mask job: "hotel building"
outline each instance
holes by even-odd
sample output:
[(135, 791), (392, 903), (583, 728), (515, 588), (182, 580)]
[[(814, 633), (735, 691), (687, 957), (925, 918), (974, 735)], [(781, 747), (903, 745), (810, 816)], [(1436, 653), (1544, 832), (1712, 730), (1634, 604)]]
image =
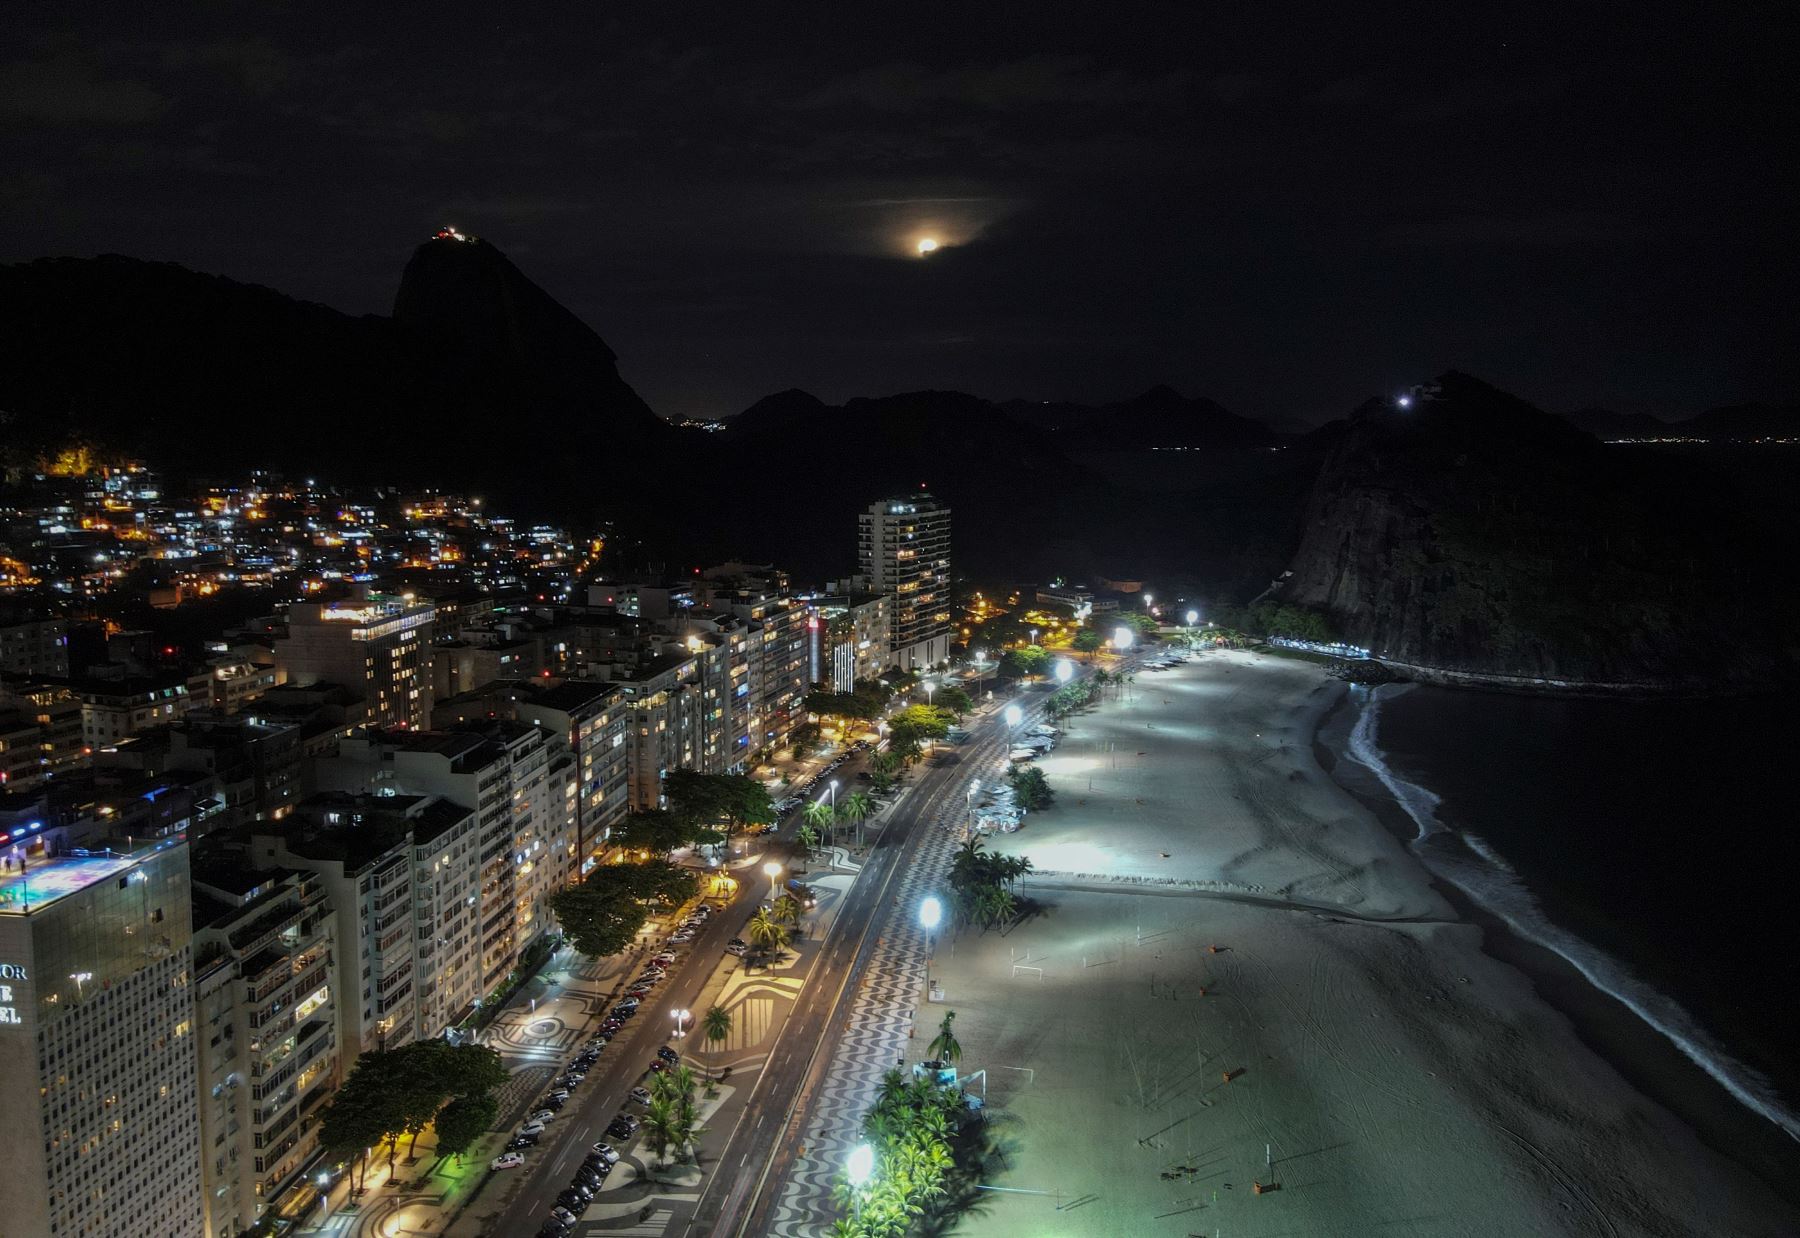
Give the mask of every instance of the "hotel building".
[(185, 833), (134, 841), (119, 837), (55, 855), (41, 853), (9, 860), (0, 877), (0, 1052), (8, 1068), (0, 1072), (0, 1150), (9, 1168), (0, 1178), (0, 1232), (46, 1238), (205, 1238), (192, 979), (190, 894)]

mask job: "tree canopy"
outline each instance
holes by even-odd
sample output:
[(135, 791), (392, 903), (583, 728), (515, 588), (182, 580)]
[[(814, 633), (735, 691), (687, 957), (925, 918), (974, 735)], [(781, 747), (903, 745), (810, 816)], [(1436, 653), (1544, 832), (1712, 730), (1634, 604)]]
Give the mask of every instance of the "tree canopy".
[(662, 786), (669, 813), (685, 823), (699, 827), (725, 820), (734, 827), (772, 822), (775, 816), (772, 800), (764, 786), (756, 780), (744, 775), (703, 773), (682, 767), (664, 775)]
[(1000, 663), (1001, 672), (1012, 677), (1025, 677), (1043, 674), (1049, 669), (1052, 658), (1048, 650), (1036, 645), (1024, 645), (1007, 650)]
[(698, 881), (690, 871), (663, 860), (653, 860), (638, 864), (601, 865), (590, 872), (582, 882), (554, 893), (549, 901), (553, 913), (576, 948), (592, 958), (613, 954), (627, 947), (648, 919), (648, 903), (656, 902), (673, 907), (693, 896)]
[(725, 836), (719, 831), (706, 826), (697, 817), (666, 810), (647, 810), (630, 814), (609, 832), (608, 841), (629, 851), (645, 851), (657, 856), (665, 856), (677, 848), (694, 844), (722, 842)]

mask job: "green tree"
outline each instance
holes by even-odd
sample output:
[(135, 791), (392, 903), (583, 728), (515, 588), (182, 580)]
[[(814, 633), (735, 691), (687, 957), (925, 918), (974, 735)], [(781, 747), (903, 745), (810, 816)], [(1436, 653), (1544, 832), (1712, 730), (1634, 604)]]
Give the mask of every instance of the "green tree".
[(751, 944), (766, 956), (784, 949), (790, 940), (789, 930), (769, 913), (766, 908), (759, 908), (746, 925)]
[(871, 778), (871, 786), (875, 793), (885, 795), (892, 791), (897, 781), (893, 774), (882, 772), (875, 772)]
[(796, 841), (799, 845), (802, 858), (810, 860), (813, 854), (819, 846), (820, 838), (819, 832), (810, 821), (803, 821), (796, 833)]
[(698, 880), (689, 871), (661, 859), (638, 864), (602, 865), (592, 870), (582, 882), (553, 893), (549, 904), (565, 934), (581, 952), (593, 958), (617, 953), (631, 943), (648, 918), (647, 902), (675, 906), (693, 896)]
[(883, 750), (873, 754), (869, 760), (869, 767), (874, 775), (893, 775), (899, 772), (903, 761), (891, 751)]
[(824, 833), (828, 843), (836, 820), (836, 814), (832, 806), (824, 799), (809, 801), (803, 812), (803, 819), (805, 823)]
[(1028, 765), (1015, 765), (1008, 770), (1007, 778), (1013, 787), (1019, 803), (1029, 811), (1040, 811), (1050, 807), (1054, 799), (1054, 793), (1049, 787), (1043, 769)]
[(677, 848), (693, 844), (723, 842), (724, 833), (701, 824), (697, 819), (666, 810), (649, 810), (630, 814), (609, 832), (608, 841), (628, 851), (644, 851), (654, 856), (665, 856)]
[(1104, 643), (1105, 639), (1098, 630), (1091, 627), (1084, 627), (1074, 635), (1071, 643), (1074, 650), (1085, 653), (1092, 653), (1098, 651)]
[(359, 1191), (366, 1181), (367, 1150), (385, 1141), (390, 1131), (404, 1126), (405, 1116), (397, 1094), (380, 1085), (378, 1068), (374, 1075), (361, 1074), (364, 1062), (374, 1054), (365, 1054), (324, 1109), (320, 1129), (320, 1143), (335, 1160), (357, 1165)]
[(800, 901), (791, 894), (784, 892), (775, 900), (771, 910), (772, 917), (781, 923), (791, 926), (797, 926), (804, 910)]
[(870, 797), (861, 791), (857, 791), (848, 796), (838, 810), (838, 815), (844, 820), (858, 826), (858, 842), (862, 841), (862, 825), (873, 813), (875, 806)]
[(498, 1117), (498, 1102), (492, 1095), (485, 1095), (478, 1097), (458, 1097), (452, 1100), (439, 1111), (435, 1120), (438, 1153), (442, 1156), (452, 1156), (460, 1160), (481, 1136), (495, 1125)]
[(962, 687), (955, 685), (944, 685), (937, 690), (932, 703), (939, 708), (950, 712), (959, 722), (965, 714), (972, 710), (973, 704), (968, 694)]
[(675, 1098), (665, 1095), (655, 1095), (647, 1108), (644, 1119), (644, 1128), (656, 1155), (658, 1169), (666, 1164), (668, 1151), (678, 1135), (678, 1103)]
[(1040, 646), (1024, 645), (1007, 650), (1000, 663), (1001, 673), (1016, 678), (1036, 676), (1046, 672), (1052, 660), (1050, 652)]
[(730, 1010), (720, 1005), (715, 1004), (706, 1010), (701, 1019), (700, 1027), (708, 1046), (722, 1046), (729, 1036), (733, 1026), (733, 1016)]
[(933, 1059), (952, 1066), (961, 1061), (963, 1054), (962, 1047), (953, 1030), (953, 1025), (956, 1015), (955, 1010), (948, 1010), (944, 1015), (938, 1033), (926, 1048)]

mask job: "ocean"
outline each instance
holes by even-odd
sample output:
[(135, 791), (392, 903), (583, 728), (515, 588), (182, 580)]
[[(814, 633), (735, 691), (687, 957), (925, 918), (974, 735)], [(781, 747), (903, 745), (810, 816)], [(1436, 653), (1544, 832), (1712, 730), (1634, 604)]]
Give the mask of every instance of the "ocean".
[(1352, 761), (1338, 776), (1359, 794), (1389, 794), (1406, 812), (1412, 850), (1436, 876), (1526, 940), (1553, 952), (1648, 1023), (1741, 1103), (1800, 1139), (1800, 1048), (1794, 1037), (1793, 883), (1800, 868), (1800, 812), (1796, 812), (1793, 762), (1800, 763), (1800, 727), (1790, 703), (1775, 697), (1713, 701), (1635, 702), (1534, 698), (1409, 686), (1358, 689), (1321, 739)]

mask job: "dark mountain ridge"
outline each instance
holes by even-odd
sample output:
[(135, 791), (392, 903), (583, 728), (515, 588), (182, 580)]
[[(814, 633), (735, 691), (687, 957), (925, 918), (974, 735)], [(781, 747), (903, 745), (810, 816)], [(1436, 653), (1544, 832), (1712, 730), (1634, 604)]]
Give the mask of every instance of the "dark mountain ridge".
[(1728, 487), (1699, 486), (1691, 472), (1607, 447), (1567, 422), (1465, 375), (1451, 372), (1419, 391), (1409, 406), (1370, 400), (1335, 431), (1312, 490), (1300, 543), (1277, 597), (1328, 613), (1347, 641), (1434, 679), (1521, 688), (1692, 691), (1763, 683), (1781, 663), (1756, 580), (1769, 542), (1732, 501)]

